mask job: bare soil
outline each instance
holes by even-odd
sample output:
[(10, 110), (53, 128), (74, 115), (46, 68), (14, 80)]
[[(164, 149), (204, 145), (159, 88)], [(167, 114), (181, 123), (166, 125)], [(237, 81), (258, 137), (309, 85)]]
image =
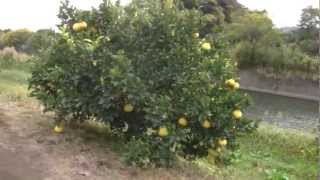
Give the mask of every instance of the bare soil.
[(83, 130), (67, 128), (64, 134), (55, 134), (52, 130), (53, 123), (52, 116), (48, 115), (42, 114), (37, 106), (33, 104), (20, 102), (0, 102), (0, 179), (3, 180), (96, 180), (128, 180), (134, 179), (145, 180), (149, 179), (162, 180), (167, 180), (210, 179), (214, 179), (213, 177), (207, 176), (205, 172), (200, 172), (198, 168), (192, 167), (188, 165), (184, 165), (171, 169), (142, 169), (128, 166), (121, 161), (119, 155), (112, 151), (107, 142), (103, 143), (96, 141), (94, 136), (90, 136), (82, 137)]

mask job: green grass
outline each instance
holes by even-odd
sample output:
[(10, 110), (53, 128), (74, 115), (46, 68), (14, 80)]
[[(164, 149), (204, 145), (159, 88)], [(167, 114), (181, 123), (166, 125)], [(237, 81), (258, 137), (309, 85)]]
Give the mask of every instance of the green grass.
[[(232, 161), (231, 165), (220, 167), (210, 164), (205, 160), (198, 160), (193, 163), (205, 172), (214, 176), (218, 179), (237, 180), (262, 180), (266, 179), (277, 180), (287, 179), (294, 180), (306, 179), (310, 180), (317, 179), (317, 160), (318, 162), (316, 135), (304, 133), (295, 130), (283, 129), (277, 128), (263, 123), (258, 130), (252, 134), (240, 137), (240, 149), (232, 153)], [(28, 68), (20, 68), (24, 66), (17, 66), (5, 69), (0, 69), (0, 100), (30, 100), (27, 96), (27, 80), (30, 75)], [(104, 133), (109, 129), (96, 124), (91, 124), (90, 128), (86, 127), (85, 134), (91, 140), (99, 140), (102, 144), (106, 139)], [(123, 149), (124, 145), (115, 140), (107, 138), (111, 145), (115, 151), (121, 151), (118, 149)], [(102, 139), (95, 137), (104, 137)]]
[[(317, 180), (318, 160), (316, 135), (302, 132), (290, 129), (283, 129), (263, 123), (262, 123), (256, 132), (252, 134), (243, 136), (239, 138), (240, 146), (238, 150), (232, 153), (232, 163), (227, 166), (218, 166), (211, 164), (205, 159), (200, 159), (190, 163), (195, 165), (203, 171), (215, 177), (220, 180), (269, 180), (302, 180), (306, 179), (311, 180)], [(90, 122), (81, 128), (85, 129), (83, 136), (85, 139), (89, 139), (89, 141), (97, 139), (103, 144), (107, 138), (108, 140), (108, 145), (113, 147), (112, 149), (120, 154), (123, 153), (125, 144), (118, 143), (122, 141), (112, 139), (108, 134), (108, 127)], [(187, 163), (184, 159), (182, 163)], [(102, 138), (94, 138), (96, 137), (104, 137)]]
[(22, 63), (26, 65), (24, 66), (15, 66), (3, 68), (0, 67), (0, 99), (15, 100), (23, 100), (29, 98), (27, 97), (28, 91), (28, 79), (30, 76), (29, 68), (29, 64), (25, 63)]
[(246, 180), (250, 179), (255, 180), (265, 179), (280, 180), (284, 179), (297, 180), (304, 179), (313, 180), (317, 180), (318, 161), (316, 135), (304, 133), (295, 130), (281, 129), (267, 124), (263, 124), (259, 127), (258, 131), (252, 134), (244, 136), (240, 138), (240, 146), (239, 150), (233, 153), (233, 163), (227, 167), (219, 168), (213, 166), (202, 160), (195, 162), (203, 168), (207, 168), (211, 174), (216, 174), (221, 179), (225, 179)]

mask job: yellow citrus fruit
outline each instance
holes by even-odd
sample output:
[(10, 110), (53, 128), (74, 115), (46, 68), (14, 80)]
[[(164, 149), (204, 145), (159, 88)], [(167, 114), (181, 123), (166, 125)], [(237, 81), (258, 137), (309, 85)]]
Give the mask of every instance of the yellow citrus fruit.
[(240, 84), (237, 82), (233, 85), (232, 89), (235, 90), (239, 89), (240, 88)]
[(238, 120), (242, 118), (242, 114), (241, 110), (234, 110), (232, 113), (234, 119)]
[(202, 47), (202, 49), (206, 50), (210, 50), (211, 48), (211, 44), (206, 42), (207, 43), (203, 43), (201, 47)]
[(75, 32), (79, 32), (81, 29), (80, 24), (78, 23), (73, 24), (73, 27), (72, 27)]
[(83, 22), (80, 22), (81, 28), (83, 30), (87, 29), (88, 26), (86, 22), (85, 21), (81, 21)]
[(167, 128), (165, 127), (160, 127), (158, 133), (158, 134), (160, 137), (164, 137), (168, 136), (169, 133)]
[(225, 82), (226, 86), (230, 88), (232, 90), (236, 90), (240, 88), (240, 84), (233, 79), (230, 79)]
[(79, 32), (85, 30), (87, 27), (88, 26), (86, 22), (82, 21), (82, 22), (75, 23), (73, 26), (73, 30), (76, 32)]
[(234, 79), (228, 79), (230, 80), (226, 80), (225, 84), (229, 87), (234, 85), (236, 82)]
[(199, 33), (194, 33), (193, 36), (195, 38), (199, 38)]
[(211, 123), (207, 120), (206, 120), (202, 122), (202, 127), (206, 129), (209, 129), (211, 127)]
[(62, 133), (64, 130), (65, 129), (61, 126), (56, 125), (54, 128), (54, 132), (57, 133)]
[(188, 124), (188, 122), (186, 118), (184, 117), (182, 117), (178, 119), (178, 124), (183, 127), (186, 127)]
[(222, 146), (226, 146), (227, 144), (227, 140), (225, 139), (219, 139), (218, 142), (219, 145)]
[(126, 104), (123, 109), (125, 113), (126, 111), (128, 113), (133, 111), (134, 109), (133, 105), (130, 104)]

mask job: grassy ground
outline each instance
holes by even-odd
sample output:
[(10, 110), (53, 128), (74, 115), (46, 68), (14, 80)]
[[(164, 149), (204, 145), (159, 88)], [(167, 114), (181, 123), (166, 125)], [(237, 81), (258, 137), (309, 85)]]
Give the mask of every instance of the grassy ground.
[(25, 62), (30, 58), (30, 57), (26, 55), (17, 53), (15, 50), (11, 50), (14, 52), (7, 52), (3, 50), (4, 51), (0, 51), (0, 99), (17, 100), (23, 100), (27, 98), (27, 90), (28, 84), (27, 80), (30, 76), (30, 63)]
[[(213, 176), (217, 179), (252, 180), (268, 179), (275, 180), (284, 180), (288, 179), (293, 180), (306, 179), (310, 180), (317, 179), (317, 151), (316, 136), (313, 134), (309, 134), (293, 130), (277, 128), (266, 124), (262, 124), (256, 133), (240, 137), (240, 146), (239, 150), (233, 153), (232, 164), (224, 167), (218, 167), (210, 164), (205, 160), (199, 159), (190, 165), (202, 169), (199, 171)], [(30, 75), (29, 69), (23, 66), (13, 67), (0, 70), (0, 101), (28, 101), (31, 99), (27, 97), (27, 80)], [(90, 135), (102, 136), (103, 131), (99, 126), (87, 126), (84, 134), (84, 138)], [(115, 151), (122, 149), (123, 145), (118, 142), (114, 141), (110, 143)], [(176, 175), (180, 173), (172, 173)], [(89, 138), (93, 140), (96, 138)]]
[(30, 75), (28, 72), (20, 70), (14, 69), (6, 69), (4, 70), (0, 70), (0, 96), (1, 98), (5, 98), (11, 100), (21, 100), (27, 98), (26, 96), (27, 92), (27, 80)]
[[(240, 137), (240, 146), (239, 150), (235, 151), (232, 156), (232, 161), (231, 165), (220, 167), (208, 163), (206, 159), (200, 159), (191, 163), (199, 168), (204, 172), (220, 180), (262, 180), (266, 179), (273, 180), (302, 180), (306, 179), (311, 180), (317, 180), (318, 161), (316, 135), (301, 132), (296, 130), (286, 129), (282, 129), (266, 124), (262, 123), (256, 133)], [(89, 123), (82, 128), (86, 130), (83, 136), (85, 139), (93, 134), (100, 136), (104, 134), (108, 135), (107, 128), (93, 123)], [(114, 151), (121, 154), (125, 146), (116, 140), (111, 142)]]
[(265, 124), (261, 124), (261, 125), (257, 132), (240, 138), (240, 149), (234, 153), (234, 157), (233, 164), (223, 169), (212, 168), (213, 173), (218, 172), (220, 177), (227, 177), (222, 179), (263, 179), (282, 180), (291, 179), (289, 180), (297, 179), (317, 179), (317, 151), (316, 136), (311, 134), (304, 133), (293, 130), (287, 130), (278, 128)]

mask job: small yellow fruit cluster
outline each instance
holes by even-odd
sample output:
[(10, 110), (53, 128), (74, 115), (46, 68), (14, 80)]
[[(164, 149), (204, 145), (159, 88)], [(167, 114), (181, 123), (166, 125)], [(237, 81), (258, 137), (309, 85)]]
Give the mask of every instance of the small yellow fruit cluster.
[(86, 22), (82, 21), (74, 24), (73, 23), (73, 27), (72, 27), (75, 32), (80, 32), (88, 28), (86, 27), (88, 26)]
[(225, 82), (226, 86), (232, 90), (238, 90), (240, 88), (240, 84), (233, 79), (230, 79)]
[[(186, 117), (182, 117), (178, 119), (178, 124), (182, 127), (186, 127), (188, 124), (188, 119), (187, 121)], [(213, 127), (213, 125), (210, 121), (206, 119), (207, 120), (204, 120), (201, 124), (203, 128), (208, 129), (212, 127)]]
[[(161, 137), (165, 137), (169, 135), (169, 132), (167, 128), (163, 126), (164, 127), (160, 127), (158, 131), (158, 135)], [(180, 117), (177, 121), (178, 124), (182, 127), (187, 127), (188, 125), (188, 121), (186, 117)], [(214, 126), (210, 121), (206, 119), (207, 120), (204, 120), (201, 124), (203, 128), (208, 129)]]
[(135, 107), (131, 104), (125, 104), (123, 108), (123, 111), (127, 113), (133, 112), (134, 108)]

